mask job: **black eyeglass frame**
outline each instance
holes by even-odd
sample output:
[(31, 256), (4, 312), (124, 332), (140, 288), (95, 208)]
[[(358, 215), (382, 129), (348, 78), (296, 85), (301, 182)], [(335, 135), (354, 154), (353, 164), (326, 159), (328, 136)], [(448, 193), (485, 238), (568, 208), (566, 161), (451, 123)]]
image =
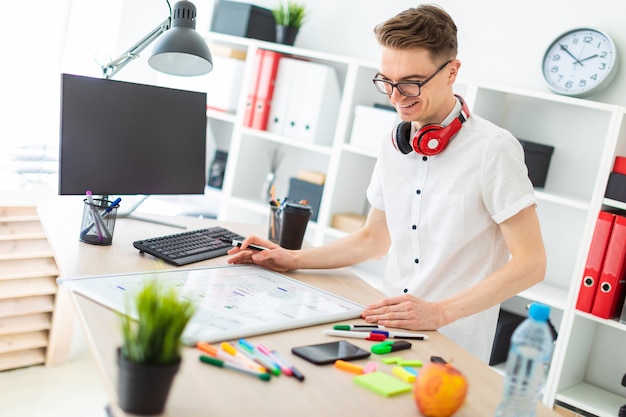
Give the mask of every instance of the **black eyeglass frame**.
[[(431, 80), (449, 64), (454, 60), (448, 60), (442, 65), (431, 75), (422, 81), (404, 81), (396, 83), (392, 83), (391, 81), (379, 78), (373, 78), (372, 80), (378, 92), (390, 96), (393, 94), (393, 89), (396, 88), (400, 94), (406, 97), (418, 97), (421, 93), (421, 88), (427, 83)], [(418, 87), (418, 94), (406, 94), (402, 89), (402, 85), (412, 85)], [(383, 83), (391, 86), (391, 92), (388, 93), (387, 91), (382, 89), (382, 87), (377, 83)]]

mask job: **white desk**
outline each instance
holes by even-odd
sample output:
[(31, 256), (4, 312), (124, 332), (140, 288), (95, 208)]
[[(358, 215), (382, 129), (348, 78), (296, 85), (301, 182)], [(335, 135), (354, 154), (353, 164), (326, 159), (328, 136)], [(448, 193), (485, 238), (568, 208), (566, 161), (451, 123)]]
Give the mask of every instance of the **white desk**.
[[(321, 325), (248, 338), (253, 343), (262, 343), (278, 351), (307, 377), (302, 384), (294, 378), (281, 376), (265, 382), (234, 372), (205, 365), (198, 361), (199, 351), (184, 347), (182, 367), (174, 382), (164, 416), (188, 417), (251, 416), (366, 416), (379, 417), (385, 414), (397, 416), (418, 416), (419, 412), (411, 394), (385, 398), (356, 385), (352, 380), (355, 375), (327, 366), (316, 366), (290, 354), (290, 347), (339, 340), (335, 337), (323, 335), (322, 330), (332, 325)], [(81, 199), (63, 199), (63, 204), (53, 203), (39, 207), (40, 216), (56, 254), (57, 261), (64, 277), (126, 273), (154, 270), (163, 265), (150, 256), (141, 255), (132, 246), (132, 240), (178, 232), (172, 228), (129, 219), (118, 219), (114, 234), (113, 245), (102, 247), (79, 242), (78, 237), (82, 208)], [(440, 356), (453, 363), (469, 379), (469, 396), (455, 417), (493, 416), (502, 392), (502, 377), (486, 365), (437, 332), (428, 332), (429, 341), (413, 341), (412, 349), (393, 353), (405, 359), (416, 359), (427, 362), (432, 355)], [(116, 417), (128, 416), (116, 406), (116, 380), (115, 349), (120, 345), (118, 322), (113, 311), (78, 294), (71, 295), (82, 323), (112, 405), (112, 410)], [(367, 304), (381, 297), (380, 293), (347, 270), (301, 271), (287, 274), (294, 278), (362, 304)], [(213, 226), (217, 221), (178, 217), (175, 222), (182, 222), (192, 229)], [(257, 226), (219, 223), (241, 234), (265, 232)], [(192, 268), (213, 265), (224, 265), (227, 258), (222, 257), (186, 266)], [(390, 373), (391, 366), (380, 363), (382, 356), (372, 354), (371, 358), (356, 362), (364, 365), (369, 360), (379, 362), (379, 369)], [(539, 417), (558, 416), (540, 403), (537, 413)], [(350, 342), (369, 350), (373, 342), (350, 338)]]

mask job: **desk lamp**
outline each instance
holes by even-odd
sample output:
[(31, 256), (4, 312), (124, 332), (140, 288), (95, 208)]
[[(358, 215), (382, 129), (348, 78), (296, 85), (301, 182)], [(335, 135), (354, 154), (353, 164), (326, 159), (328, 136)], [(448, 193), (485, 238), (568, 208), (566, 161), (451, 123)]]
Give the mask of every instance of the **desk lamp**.
[(138, 57), (140, 52), (155, 40), (162, 34), (165, 35), (153, 49), (153, 54), (148, 60), (149, 65), (158, 71), (171, 75), (184, 76), (193, 76), (206, 74), (211, 71), (213, 67), (211, 53), (206, 43), (195, 30), (196, 22), (196, 8), (193, 3), (183, 0), (176, 3), (172, 12), (170, 6), (170, 16), (143, 38), (116, 59), (102, 66), (103, 77), (107, 79), (111, 78), (130, 61)]

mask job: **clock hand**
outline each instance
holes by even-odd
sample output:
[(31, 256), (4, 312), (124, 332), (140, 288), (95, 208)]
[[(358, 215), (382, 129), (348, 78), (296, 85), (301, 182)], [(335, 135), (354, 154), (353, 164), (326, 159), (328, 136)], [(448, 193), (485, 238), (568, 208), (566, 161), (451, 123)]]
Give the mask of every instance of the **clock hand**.
[(593, 55), (580, 60), (581, 64), (583, 60), (584, 61), (594, 58), (598, 56), (598, 54), (595, 54)]
[(564, 44), (559, 43), (560, 49), (566, 52), (570, 57), (574, 59), (574, 64), (579, 64), (582, 66), (583, 66), (582, 62), (575, 57), (568, 49), (567, 46), (563, 45)]

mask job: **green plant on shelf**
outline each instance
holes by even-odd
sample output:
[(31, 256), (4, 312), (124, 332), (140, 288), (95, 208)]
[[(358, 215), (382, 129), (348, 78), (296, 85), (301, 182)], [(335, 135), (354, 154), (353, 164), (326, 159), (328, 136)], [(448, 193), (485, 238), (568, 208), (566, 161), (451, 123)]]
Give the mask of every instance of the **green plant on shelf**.
[(278, 3), (280, 4), (272, 10), (277, 25), (285, 26), (289, 27), (300, 28), (304, 22), (306, 15), (306, 8), (303, 3), (288, 1)]

